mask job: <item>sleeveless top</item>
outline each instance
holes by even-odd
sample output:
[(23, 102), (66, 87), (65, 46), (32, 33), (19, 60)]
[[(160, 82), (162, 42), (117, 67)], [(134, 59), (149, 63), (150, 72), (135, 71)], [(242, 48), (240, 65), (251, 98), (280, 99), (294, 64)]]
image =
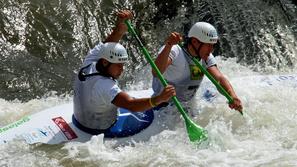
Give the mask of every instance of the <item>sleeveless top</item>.
[[(174, 86), (176, 91), (176, 96), (180, 101), (185, 102), (191, 100), (195, 95), (201, 83), (204, 76), (203, 72), (195, 64), (188, 55), (186, 55), (181, 47), (175, 44), (172, 48), (169, 56), (172, 60), (172, 64), (168, 66), (166, 70), (163, 74), (168, 83)], [(212, 66), (216, 65), (216, 61), (213, 55), (211, 53), (206, 61), (200, 59), (200, 62), (204, 68), (208, 68)], [(154, 91), (154, 95), (159, 94), (163, 89), (162, 85), (158, 78), (153, 77), (153, 81), (152, 86)], [(160, 49), (162, 50), (164, 48), (164, 47)]]
[[(122, 91), (118, 86), (116, 81), (111, 78), (105, 77), (99, 75), (95, 75), (86, 78), (82, 81), (77, 77), (74, 84), (74, 116), (77, 121), (82, 125), (88, 128), (95, 129), (106, 129), (110, 127), (116, 121), (117, 115), (117, 108), (112, 102), (116, 95)], [(100, 57), (100, 48), (101, 43), (95, 46), (89, 53), (85, 59), (83, 67), (80, 72), (88, 75), (98, 73), (96, 70), (96, 63)]]

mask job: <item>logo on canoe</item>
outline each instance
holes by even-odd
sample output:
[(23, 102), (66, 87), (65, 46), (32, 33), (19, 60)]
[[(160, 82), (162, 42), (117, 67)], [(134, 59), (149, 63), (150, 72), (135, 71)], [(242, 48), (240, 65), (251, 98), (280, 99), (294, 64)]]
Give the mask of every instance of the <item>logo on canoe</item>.
[(57, 126), (59, 127), (62, 132), (66, 137), (69, 141), (70, 140), (77, 138), (77, 135), (75, 133), (67, 123), (62, 117), (57, 117), (52, 119)]
[(11, 129), (16, 128), (29, 121), (30, 119), (30, 117), (25, 117), (17, 121), (2, 128), (0, 128), (0, 133), (7, 131)]

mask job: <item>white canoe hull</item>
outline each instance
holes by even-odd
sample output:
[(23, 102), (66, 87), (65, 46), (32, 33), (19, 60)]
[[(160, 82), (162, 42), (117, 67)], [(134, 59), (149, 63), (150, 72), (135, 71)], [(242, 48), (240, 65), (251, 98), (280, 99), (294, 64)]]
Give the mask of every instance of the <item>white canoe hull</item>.
[[(74, 125), (72, 124), (73, 104), (69, 103), (47, 109), (37, 113), (30, 116), (27, 116), (15, 122), (4, 127), (0, 128), (0, 144), (5, 143), (14, 139), (19, 139), (26, 140), (27, 143), (39, 143), (56, 144), (71, 141), (75, 141), (84, 142), (90, 140), (91, 135), (80, 130)], [(286, 85), (297, 88), (297, 75), (275, 75), (271, 76), (252, 76), (237, 78), (234, 80), (237, 82), (250, 83), (248, 84), (254, 83), (260, 86)], [(210, 102), (219, 95), (210, 82), (206, 80), (200, 89), (203, 89), (203, 98)], [(129, 94), (134, 97), (138, 98), (143, 97), (150, 97), (152, 94), (152, 90), (145, 90), (141, 91), (137, 91), (131, 92)]]
[[(78, 129), (72, 122), (73, 108), (73, 103), (69, 103), (46, 109), (33, 115), (24, 117), (17, 121), (4, 127), (0, 128), (0, 144), (5, 143), (14, 139), (20, 139), (25, 140), (28, 144), (39, 143), (56, 144), (65, 142), (70, 141), (75, 141), (84, 142), (89, 140), (93, 136)], [(142, 91), (135, 91), (128, 93), (132, 96), (137, 98), (144, 97), (149, 97), (153, 94), (152, 90), (144, 90)], [(126, 112), (123, 116), (127, 116)]]

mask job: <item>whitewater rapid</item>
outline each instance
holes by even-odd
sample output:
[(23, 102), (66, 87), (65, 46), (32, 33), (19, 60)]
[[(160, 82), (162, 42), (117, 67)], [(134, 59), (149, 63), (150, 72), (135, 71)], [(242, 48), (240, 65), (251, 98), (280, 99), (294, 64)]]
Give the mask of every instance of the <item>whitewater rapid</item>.
[[(197, 146), (189, 141), (182, 118), (173, 105), (155, 114), (157, 122), (153, 123), (152, 133), (151, 137), (136, 141), (131, 140), (123, 145), (118, 144), (118, 140), (103, 140), (103, 135), (95, 136), (88, 142), (84, 143), (71, 142), (57, 145), (49, 145), (41, 144), (29, 145), (22, 141), (16, 140), (0, 146), (0, 166), (85, 166), (209, 166), (270, 166), (297, 166), (297, 134), (296, 129), (297, 119), (297, 107), (296, 103), (297, 95), (297, 81), (287, 82), (281, 82), (281, 84), (274, 84), (254, 82), (249, 78), (262, 74), (254, 72), (247, 67), (237, 64), (234, 59), (222, 59), (218, 57), (219, 67), (230, 81), (244, 105), (244, 116), (228, 108), (226, 100), (222, 95), (217, 94), (215, 99), (211, 102), (203, 100), (200, 91), (191, 105), (190, 115), (194, 121), (206, 129), (209, 135), (208, 143)], [(54, 91), (45, 96), (25, 102), (0, 100), (0, 127), (13, 122), (28, 114), (33, 114), (44, 109), (72, 101), (72, 95), (57, 96)], [(151, 83), (150, 68), (146, 67), (136, 78), (137, 84), (127, 85), (126, 90), (136, 90), (149, 88)], [(292, 68), (291, 74), (296, 73)]]

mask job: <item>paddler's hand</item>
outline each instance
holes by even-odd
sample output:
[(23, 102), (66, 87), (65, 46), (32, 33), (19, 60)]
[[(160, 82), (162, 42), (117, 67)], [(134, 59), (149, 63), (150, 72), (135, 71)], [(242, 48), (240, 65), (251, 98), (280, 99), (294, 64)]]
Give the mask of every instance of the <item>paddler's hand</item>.
[(167, 102), (171, 97), (176, 95), (175, 89), (172, 85), (168, 85), (168, 86), (164, 88), (160, 95), (159, 95), (155, 97), (153, 97), (153, 102), (156, 104), (154, 105), (158, 105), (164, 102)]
[(168, 46), (172, 47), (172, 46), (177, 44), (181, 42), (182, 40), (182, 35), (176, 32), (172, 32), (166, 40), (166, 46)]
[(232, 109), (234, 109), (240, 112), (242, 112), (243, 108), (241, 101), (238, 97), (233, 97), (233, 101), (234, 99), (233, 103), (230, 104), (229, 102), (229, 107)]
[(124, 22), (124, 21), (128, 19), (132, 19), (133, 17), (133, 15), (131, 11), (127, 10), (119, 10), (121, 11), (117, 12), (117, 28), (121, 30), (122, 32), (126, 32), (128, 29)]

